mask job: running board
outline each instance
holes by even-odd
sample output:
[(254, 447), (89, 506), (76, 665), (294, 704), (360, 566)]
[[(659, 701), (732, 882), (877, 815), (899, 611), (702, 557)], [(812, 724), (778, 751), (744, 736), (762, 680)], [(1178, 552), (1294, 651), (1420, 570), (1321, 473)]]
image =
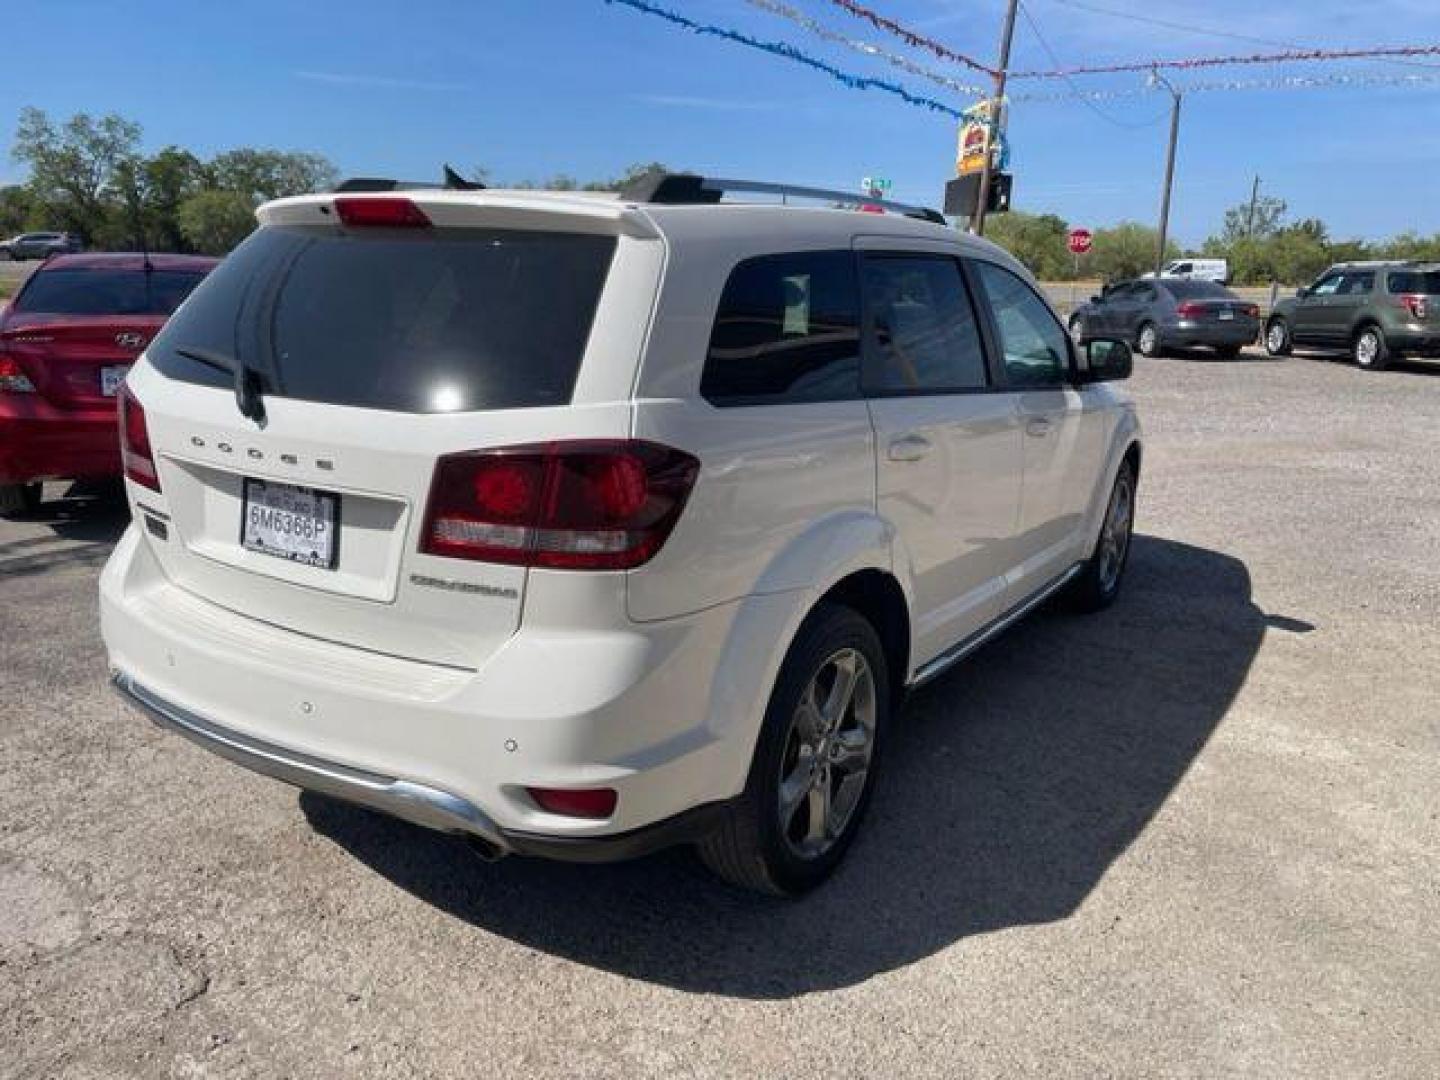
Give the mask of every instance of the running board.
[(1074, 565), (1030, 597), (998, 618), (992, 623), (964, 639), (918, 669), (907, 688), (915, 689), (937, 677), (1033, 611), (1067, 585), (1085, 566), (1082, 562)]

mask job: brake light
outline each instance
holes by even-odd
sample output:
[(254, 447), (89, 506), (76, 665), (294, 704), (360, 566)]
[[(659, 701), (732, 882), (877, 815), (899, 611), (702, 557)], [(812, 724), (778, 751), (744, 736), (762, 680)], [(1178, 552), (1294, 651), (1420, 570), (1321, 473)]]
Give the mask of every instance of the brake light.
[(1251, 318), (1258, 318), (1260, 313), (1260, 309), (1258, 305), (1254, 304), (1244, 304), (1241, 309), (1244, 315)]
[(1201, 316), (1205, 312), (1205, 308), (1203, 304), (1187, 301), (1179, 304), (1177, 308), (1177, 315), (1183, 318), (1193, 318)]
[(34, 393), (36, 388), (15, 359), (4, 351), (4, 346), (0, 344), (0, 392), (17, 393)]
[(659, 551), (679, 517), (699, 471), (699, 461), (682, 451), (640, 440), (593, 440), (531, 445), (447, 455), (438, 460), (431, 488), (421, 546), (424, 554), (547, 568), (593, 570), (628, 569), (645, 563)]
[(1428, 313), (1428, 296), (1421, 294), (1405, 294), (1396, 298), (1399, 304), (1413, 319), (1422, 320), (1426, 318)]
[(337, 214), (343, 224), (352, 227), (422, 228), (430, 227), (431, 222), (424, 212), (409, 199), (390, 197), (356, 198), (340, 197), (334, 203)]
[(128, 387), (122, 384), (118, 399), (118, 404), (122, 458), (125, 475), (130, 479), (157, 492), (161, 490), (150, 441), (145, 413), (142, 407)]
[(597, 819), (609, 818), (613, 813), (618, 801), (618, 794), (613, 788), (584, 789), (554, 789), (530, 787), (526, 789), (534, 801), (545, 811), (566, 816)]

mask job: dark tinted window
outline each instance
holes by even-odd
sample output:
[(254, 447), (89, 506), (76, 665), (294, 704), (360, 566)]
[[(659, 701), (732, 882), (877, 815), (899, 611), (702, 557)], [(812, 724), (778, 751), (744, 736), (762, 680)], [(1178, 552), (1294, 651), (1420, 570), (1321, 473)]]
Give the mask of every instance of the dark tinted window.
[(142, 270), (53, 269), (37, 271), (15, 300), (15, 310), (34, 313), (78, 315), (170, 315), (205, 276), (201, 273), (155, 270), (147, 274)]
[(873, 390), (896, 392), (938, 392), (984, 388), (988, 384), (984, 354), (976, 317), (956, 259), (944, 257), (908, 256), (904, 257), (872, 257), (865, 260), (863, 278), (874, 360), (867, 382)]
[(832, 400), (856, 397), (859, 391), (858, 301), (853, 256), (848, 252), (822, 252), (757, 257), (741, 262), (730, 275), (723, 292), (712, 333), (701, 383), (701, 395), (716, 405), (733, 405)]
[(1234, 294), (1224, 287), (1212, 281), (1197, 279), (1190, 279), (1181, 281), (1166, 281), (1163, 288), (1178, 300), (1205, 299), (1236, 299)]
[(1001, 339), (1007, 378), (1012, 385), (1023, 388), (1058, 385), (1067, 380), (1069, 368), (1069, 343), (1068, 336), (1050, 309), (1026, 283), (1011, 272), (988, 262), (978, 261), (973, 264), (977, 270), (990, 304)]
[(1393, 294), (1413, 294), (1440, 295), (1440, 271), (1393, 271), (1388, 274), (1388, 291)]
[(421, 413), (568, 404), (616, 242), (610, 237), (518, 230), (428, 229), (405, 233), (378, 230), (362, 237), (321, 228), (261, 228), (236, 249), (162, 333), (149, 351), (153, 363), (168, 375), (208, 385), (229, 386), (231, 377), (175, 354), (176, 346), (201, 347), (239, 356), (260, 374), (267, 393), (299, 399)]

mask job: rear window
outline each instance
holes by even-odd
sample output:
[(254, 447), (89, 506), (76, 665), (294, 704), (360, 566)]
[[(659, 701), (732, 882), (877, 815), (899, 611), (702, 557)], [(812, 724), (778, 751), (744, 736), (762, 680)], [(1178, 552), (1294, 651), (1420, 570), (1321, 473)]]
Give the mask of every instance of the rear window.
[(232, 377), (177, 354), (176, 347), (197, 347), (237, 357), (259, 374), (268, 395), (385, 410), (426, 413), (563, 405), (570, 402), (599, 299), (615, 248), (614, 237), (522, 230), (440, 229), (351, 235), (324, 228), (263, 228), (233, 252), (150, 347), (150, 359), (164, 374), (190, 382), (225, 387)]
[(170, 315), (204, 278), (204, 273), (155, 269), (148, 273), (142, 270), (66, 269), (59, 268), (36, 272), (15, 300), (15, 310), (30, 313), (76, 315)]
[(1212, 281), (1197, 279), (1190, 279), (1182, 281), (1166, 281), (1163, 287), (1177, 299), (1181, 300), (1204, 299), (1236, 299), (1235, 295), (1224, 287)]
[(1440, 295), (1440, 271), (1393, 271), (1388, 274), (1388, 291), (1393, 294), (1411, 294)]

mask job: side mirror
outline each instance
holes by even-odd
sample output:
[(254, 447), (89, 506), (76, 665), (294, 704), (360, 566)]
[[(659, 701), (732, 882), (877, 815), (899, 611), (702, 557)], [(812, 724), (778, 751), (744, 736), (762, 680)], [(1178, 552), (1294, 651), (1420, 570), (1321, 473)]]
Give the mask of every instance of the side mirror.
[(1090, 303), (1095, 304), (1101, 304), (1105, 302), (1105, 296), (1103, 295), (1092, 295), (1090, 298)]
[(1081, 382), (1094, 383), (1129, 379), (1133, 370), (1133, 356), (1129, 345), (1123, 341), (1103, 338), (1089, 341), (1086, 347), (1086, 363)]
[(1309, 289), (1306, 287), (1301, 287), (1296, 290), (1295, 295), (1296, 298), (1303, 299), (1309, 295)]

